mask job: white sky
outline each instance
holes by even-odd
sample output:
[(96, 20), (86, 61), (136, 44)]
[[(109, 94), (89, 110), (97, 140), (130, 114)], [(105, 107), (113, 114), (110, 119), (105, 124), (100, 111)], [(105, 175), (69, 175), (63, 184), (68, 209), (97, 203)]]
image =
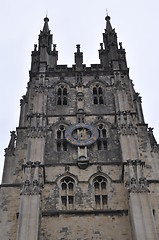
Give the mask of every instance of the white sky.
[(106, 7), (111, 18), (112, 27), (116, 29), (118, 37), (118, 41), (123, 43), (123, 47), (126, 49), (127, 63), (130, 70), (130, 77), (135, 85), (135, 89), (142, 96), (145, 121), (150, 127), (154, 127), (154, 134), (159, 143), (159, 129), (158, 120), (159, 114), (158, 110), (159, 96), (158, 90), (159, 86), (159, 78), (158, 74), (159, 66), (159, 62), (158, 58), (159, 54), (159, 30), (158, 26), (159, 18), (159, 0), (153, 0), (150, 1), (146, 0), (86, 0), (33, 0), (13, 0), (0, 1), (0, 29), (1, 33), (0, 42), (0, 68), (1, 74), (0, 81), (1, 85), (0, 94), (0, 107), (1, 111), (0, 120), (0, 176), (2, 171), (4, 158), (4, 150), (8, 145), (10, 138), (10, 131), (15, 130), (18, 125), (19, 117), (19, 101), (26, 91), (27, 82), (29, 81), (29, 74), (31, 59), (31, 51), (33, 50), (34, 44), (38, 43), (38, 35), (43, 26), (43, 19), (48, 12), (50, 30), (53, 34), (53, 40), (59, 52), (59, 59), (58, 64), (68, 64), (70, 67), (74, 62), (74, 53), (76, 50), (76, 44), (81, 44), (81, 50), (84, 56), (84, 63), (88, 66), (93, 63), (99, 63), (98, 52), (100, 42), (102, 42), (102, 34), (105, 28), (105, 23)]

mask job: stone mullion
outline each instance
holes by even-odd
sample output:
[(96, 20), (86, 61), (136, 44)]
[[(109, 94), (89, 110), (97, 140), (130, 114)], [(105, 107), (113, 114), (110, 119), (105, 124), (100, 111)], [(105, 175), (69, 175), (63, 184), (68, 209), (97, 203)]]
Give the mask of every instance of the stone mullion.
[(102, 194), (101, 187), (101, 183), (99, 183), (99, 193), (100, 197), (99, 195), (100, 199), (100, 209), (104, 208), (103, 207), (102, 200)]
[(66, 209), (69, 210), (69, 194), (68, 185), (67, 183), (66, 194)]

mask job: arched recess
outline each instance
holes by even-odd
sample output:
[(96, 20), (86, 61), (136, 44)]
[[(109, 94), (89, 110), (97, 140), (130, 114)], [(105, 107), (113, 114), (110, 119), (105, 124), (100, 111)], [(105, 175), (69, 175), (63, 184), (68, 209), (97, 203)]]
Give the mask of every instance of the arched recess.
[(96, 105), (103, 105), (104, 103), (104, 85), (98, 82), (96, 82), (92, 84), (91, 88), (92, 92), (93, 104)]
[(94, 174), (90, 177), (89, 181), (92, 187), (92, 196), (93, 208), (97, 210), (100, 210), (107, 209), (109, 205), (110, 194), (112, 190), (111, 183), (111, 178), (107, 175), (101, 172)]
[(109, 137), (109, 133), (108, 128), (106, 124), (102, 122), (99, 122), (95, 125), (97, 125), (97, 127), (99, 135), (97, 142), (97, 150), (107, 150), (108, 146), (108, 141), (107, 141)]
[(62, 123), (60, 124), (57, 126), (56, 125), (55, 131), (56, 147), (56, 151), (59, 152), (64, 152), (68, 150), (67, 141), (65, 138), (66, 125)]
[(64, 174), (58, 178), (56, 182), (58, 186), (59, 190), (59, 208), (62, 210), (74, 210), (76, 207), (75, 197), (77, 184), (77, 180), (75, 176), (74, 175), (69, 173), (66, 173)]
[(57, 83), (55, 90), (56, 88), (56, 105), (59, 106), (67, 106), (68, 104), (68, 102), (69, 88), (68, 84), (64, 83), (66, 82), (62, 82), (58, 84)]

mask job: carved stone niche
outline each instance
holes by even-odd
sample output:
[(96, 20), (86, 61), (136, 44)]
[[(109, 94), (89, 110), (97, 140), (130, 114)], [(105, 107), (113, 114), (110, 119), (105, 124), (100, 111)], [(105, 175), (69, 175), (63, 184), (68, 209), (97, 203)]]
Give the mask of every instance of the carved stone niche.
[(44, 165), (39, 162), (32, 162), (30, 161), (23, 165), (24, 175), (24, 182), (23, 187), (21, 193), (21, 195), (37, 195), (37, 194), (41, 195), (43, 186), (44, 184)]

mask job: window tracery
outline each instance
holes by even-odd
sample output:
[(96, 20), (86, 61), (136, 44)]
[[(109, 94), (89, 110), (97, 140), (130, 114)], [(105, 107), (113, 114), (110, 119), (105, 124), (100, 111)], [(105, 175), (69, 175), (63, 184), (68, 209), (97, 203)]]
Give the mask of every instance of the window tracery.
[(64, 177), (61, 181), (61, 198), (62, 210), (69, 210), (74, 209), (75, 201), (74, 195), (75, 181), (70, 177)]
[(65, 138), (65, 130), (66, 130), (64, 125), (60, 125), (56, 133), (57, 145), (57, 152), (66, 151), (67, 151), (67, 142)]
[(96, 104), (104, 104), (103, 95), (103, 88), (98, 84), (96, 84), (93, 88), (93, 103)]
[(98, 127), (99, 136), (97, 142), (97, 146), (98, 150), (106, 150), (107, 148), (107, 135), (105, 127), (103, 124), (99, 124)]
[(58, 86), (57, 93), (57, 105), (68, 105), (68, 99), (67, 98), (68, 94), (67, 87), (63, 85), (59, 85), (61, 86)]
[(107, 202), (108, 198), (107, 193), (107, 182), (106, 178), (105, 178), (102, 176), (98, 176), (94, 179), (93, 183), (94, 187), (94, 196), (95, 208), (98, 209), (106, 209), (107, 207)]

